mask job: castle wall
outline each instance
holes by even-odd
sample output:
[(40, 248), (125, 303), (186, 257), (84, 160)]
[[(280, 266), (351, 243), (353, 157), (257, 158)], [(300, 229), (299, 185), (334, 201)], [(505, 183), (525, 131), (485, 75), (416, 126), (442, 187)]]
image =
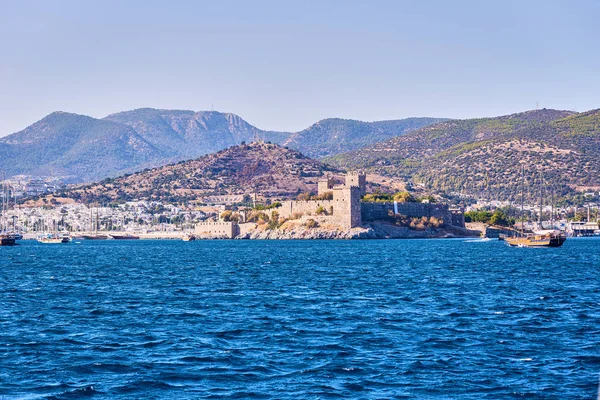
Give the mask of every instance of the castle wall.
[(282, 218), (288, 218), (297, 213), (301, 213), (307, 215), (315, 215), (318, 208), (323, 207), (327, 213), (327, 217), (330, 222), (334, 224), (340, 225), (347, 229), (361, 225), (360, 187), (335, 187), (333, 190), (333, 200), (286, 201), (282, 202), (282, 206), (276, 210)]
[[(449, 211), (448, 205), (444, 204), (432, 203), (402, 202), (397, 204), (397, 210), (398, 214), (416, 218), (427, 217), (433, 217), (441, 219), (448, 225), (464, 227), (464, 217), (462, 217), (462, 226), (461, 221), (462, 212), (456, 215)], [(365, 202), (361, 204), (361, 213), (363, 221), (369, 221), (386, 220), (390, 213), (395, 213), (394, 202)]]
[(196, 223), (195, 230), (195, 234), (199, 236), (213, 237), (217, 237), (234, 238), (239, 234), (239, 229), (238, 224), (234, 222), (216, 221), (217, 222), (209, 221), (204, 222)]
[(465, 224), (464, 213), (462, 210), (450, 210), (452, 223), (450, 224), (453, 226), (464, 228), (465, 228)]
[(283, 201), (282, 206), (276, 209), (275, 210), (279, 213), (280, 217), (287, 218), (291, 217), (295, 213), (300, 213), (309, 215), (315, 215), (317, 209), (321, 206), (329, 213), (332, 206), (334, 206), (334, 200), (309, 200), (307, 201)]

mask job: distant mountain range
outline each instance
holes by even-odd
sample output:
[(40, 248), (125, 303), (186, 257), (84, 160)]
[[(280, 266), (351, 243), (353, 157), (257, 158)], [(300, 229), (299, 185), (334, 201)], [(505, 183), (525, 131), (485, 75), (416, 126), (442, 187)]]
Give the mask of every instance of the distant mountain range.
[(423, 127), (447, 120), (442, 118), (410, 118), (397, 120), (370, 122), (333, 118), (322, 120), (302, 131), (290, 134), (283, 142), (284, 145), (297, 150), (310, 157), (317, 158), (326, 157), (360, 148), (371, 144), (389, 139)]
[(62, 112), (55, 112), (21, 131), (0, 139), (0, 169), (8, 176), (20, 174), (49, 176), (69, 176), (74, 181), (91, 181), (115, 176), (153, 166), (157, 166), (210, 154), (234, 145), (252, 141), (256, 138), (297, 149), (312, 157), (334, 155), (344, 151), (351, 151), (380, 140), (384, 140), (442, 120), (434, 118), (412, 118), (401, 120), (370, 123), (350, 120), (330, 119), (319, 122), (303, 131), (294, 133), (266, 131), (254, 127), (235, 114), (203, 111), (163, 110), (146, 108), (109, 115), (102, 119)]
[(577, 190), (600, 190), (600, 109), (581, 113), (547, 109), (543, 109), (499, 117), (461, 120), (450, 120), (416, 130), (401, 136), (366, 146), (360, 149), (323, 159), (338, 168), (364, 169), (373, 173), (415, 181), (439, 192), (458, 193), (491, 199), (517, 200), (520, 192), (521, 168), (525, 166), (526, 186), (526, 196), (531, 199), (539, 195), (540, 181), (544, 181), (548, 200), (553, 189), (558, 197)]

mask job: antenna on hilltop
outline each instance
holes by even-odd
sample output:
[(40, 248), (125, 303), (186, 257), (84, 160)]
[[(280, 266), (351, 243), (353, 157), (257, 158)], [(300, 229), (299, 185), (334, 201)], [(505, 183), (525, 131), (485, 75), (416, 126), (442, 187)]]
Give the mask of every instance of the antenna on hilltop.
[(214, 112), (214, 103), (211, 103), (211, 111)]
[(539, 108), (539, 101), (536, 101), (536, 110), (540, 109)]

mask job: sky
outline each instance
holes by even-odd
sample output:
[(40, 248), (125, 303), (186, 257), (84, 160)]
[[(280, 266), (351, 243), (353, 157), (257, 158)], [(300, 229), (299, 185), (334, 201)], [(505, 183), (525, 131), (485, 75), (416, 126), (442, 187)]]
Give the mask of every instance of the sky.
[(0, 137), (21, 130), (54, 111), (66, 111), (100, 118), (115, 112), (145, 107), (233, 112), (261, 129), (299, 131), (323, 118), (336, 117), (370, 121), (422, 116), (458, 118), (497, 116), (542, 107), (583, 111), (600, 107), (600, 0), (559, 1), (555, 0), (484, 1), (320, 0), (265, 0), (61, 1), (0, 0)]

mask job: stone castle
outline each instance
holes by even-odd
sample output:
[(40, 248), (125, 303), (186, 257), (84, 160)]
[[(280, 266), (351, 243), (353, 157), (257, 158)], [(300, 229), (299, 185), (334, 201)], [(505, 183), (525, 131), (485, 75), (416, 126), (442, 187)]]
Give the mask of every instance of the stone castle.
[(332, 200), (284, 201), (278, 211), (281, 216), (287, 218), (297, 214), (315, 215), (317, 209), (325, 210), (327, 220), (346, 229), (360, 226), (365, 222), (379, 221), (388, 219), (390, 214), (400, 214), (410, 217), (433, 217), (441, 219), (448, 225), (464, 228), (464, 216), (461, 210), (450, 210), (448, 205), (436, 203), (396, 202), (362, 202), (361, 198), (366, 194), (366, 174), (359, 172), (349, 172), (345, 178), (345, 184), (336, 186), (334, 180), (330, 177), (321, 178), (318, 182), (318, 194), (320, 198), (328, 192), (332, 193)]
[[(338, 225), (345, 229), (349, 229), (361, 226), (365, 223), (387, 220), (390, 214), (400, 214), (409, 217), (433, 217), (441, 219), (448, 225), (464, 228), (464, 216), (461, 210), (450, 210), (448, 205), (436, 203), (396, 202), (361, 202), (362, 197), (366, 194), (366, 174), (359, 172), (351, 172), (346, 175), (344, 184), (336, 185), (333, 177), (326, 177), (319, 179), (317, 200), (299, 200), (283, 201), (276, 210), (280, 217), (296, 219), (312, 216), (318, 216), (320, 220), (329, 222), (333, 225)], [(219, 221), (201, 223), (197, 225), (195, 232), (235, 238), (240, 232), (240, 226), (236, 223)]]
[(282, 202), (282, 206), (277, 209), (281, 217), (288, 218), (294, 215), (304, 214), (311, 215), (315, 214), (318, 210), (322, 210), (322, 216), (326, 216), (331, 223), (339, 225), (347, 229), (360, 226), (362, 224), (361, 215), (361, 199), (366, 193), (366, 175), (361, 173), (350, 173), (346, 175), (345, 184), (341, 185), (335, 185), (333, 178), (329, 177), (322, 178), (318, 182), (318, 197), (325, 197), (328, 193), (332, 194), (332, 200), (306, 200), (286, 201)]

